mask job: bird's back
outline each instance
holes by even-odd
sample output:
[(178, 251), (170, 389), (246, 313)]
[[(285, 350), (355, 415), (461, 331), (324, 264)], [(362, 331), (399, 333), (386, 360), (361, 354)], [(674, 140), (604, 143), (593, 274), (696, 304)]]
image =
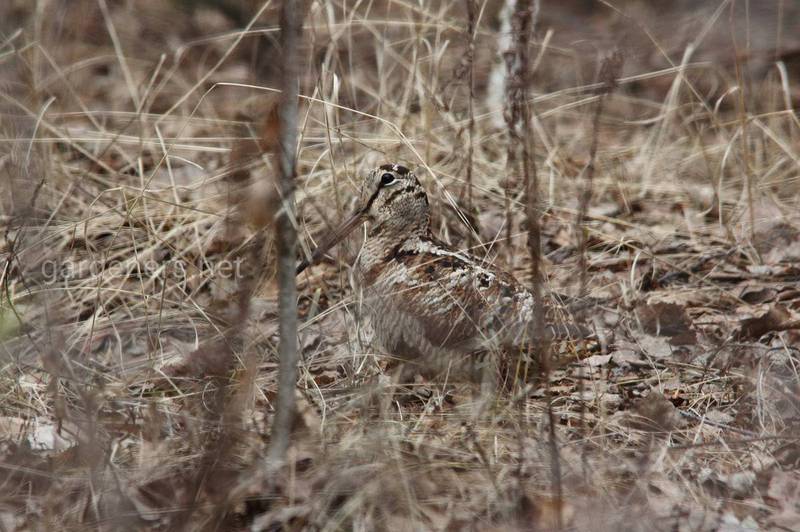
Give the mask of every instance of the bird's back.
[(459, 252), (430, 236), (416, 236), (395, 244), (368, 241), (360, 257), (359, 268), (360, 277), (365, 289), (365, 304), (370, 314), (378, 339), (385, 349), (402, 357), (436, 356), (454, 352), (468, 352), (517, 345), (524, 341), (534, 313), (534, 297), (519, 284), (513, 276), (467, 253)]

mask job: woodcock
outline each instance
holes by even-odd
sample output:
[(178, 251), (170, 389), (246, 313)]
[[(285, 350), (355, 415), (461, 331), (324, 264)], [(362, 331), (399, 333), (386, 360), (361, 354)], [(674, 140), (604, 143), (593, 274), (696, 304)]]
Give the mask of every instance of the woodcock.
[(534, 298), (513, 276), (468, 253), (458, 251), (435, 238), (431, 233), (428, 197), (415, 174), (399, 164), (385, 164), (367, 174), (363, 182), (355, 211), (344, 223), (322, 240), (309, 259), (298, 265), (297, 274), (319, 260), (331, 248), (364, 222), (368, 224), (367, 237), (358, 257), (357, 267), (358, 277), (365, 291), (364, 304), (374, 328), (376, 338), (386, 352), (405, 360), (470, 353), (499, 347), (507, 349), (524, 347), (534, 315)]

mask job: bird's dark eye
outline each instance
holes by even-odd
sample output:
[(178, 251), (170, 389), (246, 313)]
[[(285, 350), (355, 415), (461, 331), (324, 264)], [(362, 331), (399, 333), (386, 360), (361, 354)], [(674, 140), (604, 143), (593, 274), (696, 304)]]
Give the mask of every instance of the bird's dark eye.
[(390, 173), (383, 173), (381, 177), (381, 185), (387, 185), (392, 183), (395, 179), (394, 175)]

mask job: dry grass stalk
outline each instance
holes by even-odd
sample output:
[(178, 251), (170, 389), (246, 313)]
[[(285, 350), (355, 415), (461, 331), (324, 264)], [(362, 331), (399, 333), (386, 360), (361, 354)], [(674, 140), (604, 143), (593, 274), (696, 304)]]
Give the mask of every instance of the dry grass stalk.
[[(475, 64), (475, 38), (477, 17), (476, 6), (477, 0), (465, 0), (467, 15), (466, 37), (467, 45), (467, 52), (465, 58), (467, 73), (468, 95), (467, 110), (468, 115), (467, 130), (468, 139), (467, 150), (467, 158), (465, 174), (466, 184), (466, 208), (469, 216), (474, 217), (475, 213), (473, 194), (473, 178), (475, 123), (474, 105), (475, 101)], [(474, 238), (473, 231), (468, 231), (467, 240), (468, 249), (474, 246)]]
[[(552, 484), (556, 506), (560, 508), (563, 497), (561, 465), (552, 404), (553, 399), (550, 389), (551, 355), (548, 342), (543, 340), (545, 328), (541, 247), (541, 218), (538, 174), (536, 165), (534, 136), (531, 127), (531, 111), (529, 101), (529, 88), (532, 81), (531, 72), (530, 45), (539, 9), (539, 1), (516, 0), (511, 20), (513, 48), (507, 53), (506, 104), (506, 120), (508, 128), (508, 167), (513, 176), (521, 170), (525, 191), (525, 208), (528, 231), (527, 247), (530, 256), (531, 286), (535, 308), (530, 333), (533, 359), (540, 363), (543, 373), (548, 420), (548, 442)], [(558, 511), (555, 528), (560, 529), (563, 525), (562, 513)], [(529, 360), (525, 360), (523, 375), (527, 377)], [(506, 220), (510, 227), (510, 217)], [(521, 486), (519, 492), (524, 493)]]
[(597, 81), (600, 85), (596, 92), (599, 96), (596, 102), (592, 116), (591, 139), (587, 165), (583, 172), (584, 178), (584, 184), (578, 201), (578, 215), (576, 219), (576, 233), (578, 237), (579, 267), (579, 297), (583, 298), (587, 295), (588, 285), (588, 269), (586, 248), (588, 236), (588, 231), (584, 226), (588, 210), (592, 199), (595, 168), (600, 132), (600, 121), (603, 112), (604, 104), (616, 87), (624, 62), (624, 58), (620, 50), (615, 50), (610, 57), (605, 58), (601, 64)]

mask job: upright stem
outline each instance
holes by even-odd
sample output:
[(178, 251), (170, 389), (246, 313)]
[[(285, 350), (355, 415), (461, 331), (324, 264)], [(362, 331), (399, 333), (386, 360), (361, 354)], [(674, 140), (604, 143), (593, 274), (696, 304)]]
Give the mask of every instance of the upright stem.
[[(544, 334), (545, 324), (541, 247), (541, 220), (538, 174), (535, 159), (535, 141), (531, 125), (532, 108), (530, 102), (529, 91), (532, 80), (530, 69), (530, 45), (539, 5), (538, 0), (516, 0), (511, 21), (513, 46), (506, 58), (508, 73), (506, 81), (506, 95), (507, 103), (506, 116), (509, 132), (508, 167), (516, 169), (521, 167), (525, 190), (526, 215), (528, 227), (528, 249), (531, 260), (531, 290), (534, 301), (533, 319), (529, 329), (530, 345), (534, 355), (542, 364), (547, 402), (548, 428), (547, 440), (551, 464), (551, 481), (558, 510), (556, 517), (557, 530), (562, 528), (563, 518), (561, 513), (562, 493), (561, 465), (555, 426), (556, 422), (550, 386), (550, 350)], [(524, 406), (524, 395), (520, 402)], [(517, 148), (521, 152), (517, 158)], [(520, 420), (525, 421), (524, 413)]]
[[(468, 72), (468, 138), (467, 161), (466, 175), (467, 197), (467, 210), (470, 217), (474, 216), (473, 199), (473, 170), (474, 148), (474, 134), (475, 128), (474, 105), (475, 90), (474, 89), (474, 66), (475, 32), (476, 17), (475, 0), (465, 0), (466, 4), (468, 20), (467, 29), (467, 50)], [(469, 231), (467, 239), (468, 248), (472, 248), (474, 238), (473, 231)]]
[(269, 457), (274, 462), (284, 462), (290, 441), (292, 425), (295, 414), (295, 392), (297, 373), (298, 347), (297, 334), (297, 291), (295, 278), (297, 237), (294, 198), (296, 165), (299, 79), (299, 56), (298, 51), (302, 18), (300, 4), (291, 0), (284, 0), (280, 15), (282, 62), (282, 93), (279, 113), (280, 133), (280, 148), (279, 152), (280, 172), (279, 188), (283, 204), (276, 221), (276, 239), (278, 258), (277, 276), (279, 287), (279, 371), (276, 413), (272, 429)]
[(599, 97), (593, 113), (592, 124), (592, 135), (587, 166), (585, 170), (583, 187), (578, 199), (579, 206), (576, 221), (576, 233), (578, 237), (579, 267), (580, 272), (578, 297), (583, 298), (587, 296), (588, 286), (587, 228), (584, 226), (593, 193), (593, 184), (596, 167), (596, 157), (599, 143), (600, 121), (603, 111), (606, 98), (613, 92), (617, 85), (617, 81), (622, 69), (624, 58), (620, 51), (616, 50), (611, 55), (603, 60), (597, 80), (601, 84), (598, 90)]

